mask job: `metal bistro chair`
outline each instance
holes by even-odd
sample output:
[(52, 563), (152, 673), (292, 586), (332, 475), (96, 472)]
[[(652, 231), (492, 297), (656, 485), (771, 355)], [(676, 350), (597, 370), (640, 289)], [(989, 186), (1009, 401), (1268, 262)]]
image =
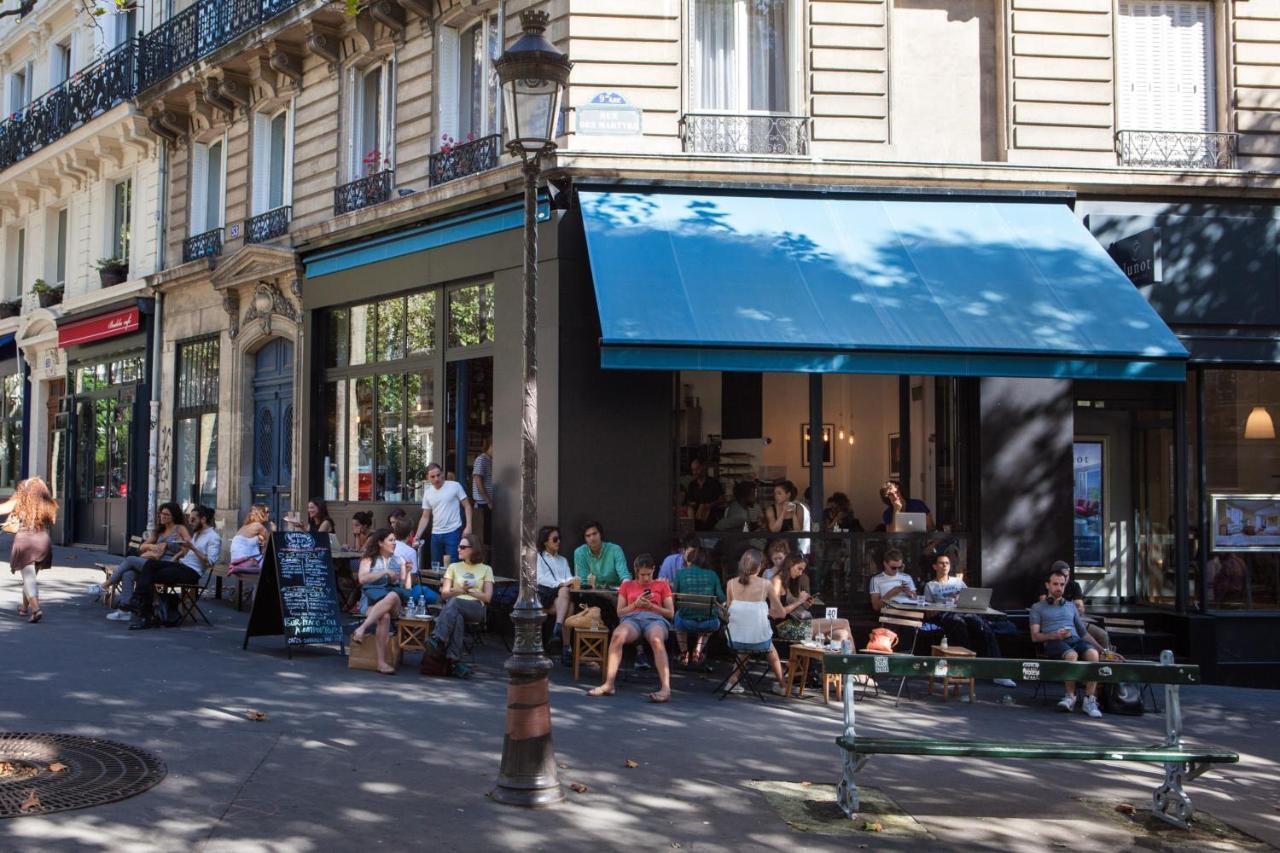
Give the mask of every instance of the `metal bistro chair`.
[[(674, 605), (677, 611), (684, 610), (692, 612), (697, 618), (702, 619), (718, 618), (723, 626), (726, 621), (720, 610), (719, 602), (713, 596), (688, 593), (676, 593)], [(718, 634), (719, 630), (712, 632), (708, 632), (708, 638), (704, 646), (704, 650), (714, 636)], [(691, 638), (690, 649), (696, 648), (696, 643)], [(676, 647), (678, 653), (678, 640)], [(709, 666), (706, 671), (710, 671)], [(676, 633), (673, 629), (672, 634)]]
[[(722, 701), (731, 691), (730, 681), (743, 685), (745, 691), (764, 702), (765, 698), (759, 687), (762, 680), (770, 674), (767, 651), (740, 651), (734, 647), (727, 617), (723, 620), (725, 637), (734, 663), (729, 674), (721, 681), (713, 691)], [(753, 665), (758, 666), (753, 673)]]

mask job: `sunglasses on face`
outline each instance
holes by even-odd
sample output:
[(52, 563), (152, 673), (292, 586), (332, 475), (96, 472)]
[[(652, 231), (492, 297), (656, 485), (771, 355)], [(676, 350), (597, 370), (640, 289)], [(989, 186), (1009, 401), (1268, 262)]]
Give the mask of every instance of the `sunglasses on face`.
[(552, 536), (554, 537), (549, 537), (548, 541), (551, 542), (557, 542), (557, 544), (560, 540), (560, 537), (556, 536)]

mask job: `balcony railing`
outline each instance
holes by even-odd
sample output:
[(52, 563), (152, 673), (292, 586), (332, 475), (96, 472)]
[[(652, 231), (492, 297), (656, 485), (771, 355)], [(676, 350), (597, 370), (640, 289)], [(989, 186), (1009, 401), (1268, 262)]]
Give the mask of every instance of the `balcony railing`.
[(1195, 169), (1236, 169), (1237, 133), (1181, 132), (1137, 130), (1121, 130), (1116, 133), (1115, 142), (1119, 165), (1123, 166)]
[(284, 235), (288, 232), (288, 228), (291, 217), (291, 206), (285, 205), (268, 211), (245, 220), (245, 237), (246, 243), (261, 243)]
[(187, 263), (202, 258), (217, 256), (221, 253), (223, 240), (223, 228), (219, 227), (190, 237), (185, 240), (183, 246), (183, 262)]
[(453, 145), (447, 149), (431, 155), (429, 159), (429, 185), (434, 186), (498, 167), (501, 150), (501, 134), (494, 134), (460, 144)]
[(680, 121), (680, 132), (684, 152), (732, 154), (808, 155), (809, 146), (809, 118), (800, 116), (702, 114), (686, 114)]
[(76, 73), (69, 79), (32, 102), (19, 112), (13, 113), (0, 122), (0, 170), (7, 168), (121, 103), (132, 98), (136, 91), (135, 59), (136, 45), (131, 41), (117, 47), (98, 61)]
[(388, 169), (367, 176), (335, 188), (334, 203), (334, 215), (339, 215), (364, 208), (387, 201), (391, 195), (393, 171)]
[(138, 91), (144, 91), (274, 17), (297, 5), (302, 0), (200, 0), (196, 4), (180, 12), (140, 38)]

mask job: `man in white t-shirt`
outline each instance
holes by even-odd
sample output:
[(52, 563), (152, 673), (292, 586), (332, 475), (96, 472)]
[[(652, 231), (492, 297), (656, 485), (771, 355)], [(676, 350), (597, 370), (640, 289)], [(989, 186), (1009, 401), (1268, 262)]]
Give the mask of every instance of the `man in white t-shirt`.
[(888, 549), (884, 555), (882, 572), (872, 577), (870, 581), (870, 598), (873, 609), (878, 613), (886, 602), (903, 603), (916, 600), (916, 587), (913, 579), (901, 570), (905, 559), (898, 549)]
[(422, 507), (423, 511), (417, 527), (415, 538), (420, 540), (424, 531), (431, 525), (430, 546), (431, 563), (441, 563), (447, 553), (451, 561), (457, 559), (459, 539), (472, 532), (472, 504), (463, 486), (456, 481), (446, 480), (441, 466), (432, 462), (427, 469), (428, 483), (424, 491)]

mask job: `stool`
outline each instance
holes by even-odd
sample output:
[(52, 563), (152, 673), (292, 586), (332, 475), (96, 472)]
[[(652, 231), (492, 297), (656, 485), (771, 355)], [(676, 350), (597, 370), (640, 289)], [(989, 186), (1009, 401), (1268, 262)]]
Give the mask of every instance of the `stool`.
[(427, 640), (431, 634), (434, 623), (434, 617), (401, 617), (398, 622), (396, 637), (401, 653), (412, 651), (425, 652)]
[(579, 676), (579, 667), (581, 663), (597, 663), (601, 666), (602, 677), (606, 666), (607, 651), (609, 636), (607, 628), (599, 629), (578, 629), (574, 630), (573, 676), (576, 681)]
[(828, 703), (833, 685), (838, 700), (843, 701), (843, 686), (839, 674), (826, 674), (823, 656), (827, 651), (823, 648), (806, 646), (799, 643), (793, 643), (790, 648), (787, 679), (787, 696), (791, 696), (798, 680), (799, 691), (794, 695), (802, 698), (808, 678), (811, 663), (816, 661), (822, 679), (824, 704)]
[[(975, 693), (975, 678), (957, 677), (948, 675), (941, 682), (943, 702), (947, 701), (949, 689), (955, 686), (958, 697), (962, 688), (967, 684), (968, 690), (969, 702), (973, 704)], [(977, 657), (976, 653), (964, 647), (958, 646), (943, 647), (934, 644), (931, 648), (931, 655), (946, 658), (950, 657), (965, 658)], [(929, 674), (928, 691), (932, 696), (935, 675)]]

